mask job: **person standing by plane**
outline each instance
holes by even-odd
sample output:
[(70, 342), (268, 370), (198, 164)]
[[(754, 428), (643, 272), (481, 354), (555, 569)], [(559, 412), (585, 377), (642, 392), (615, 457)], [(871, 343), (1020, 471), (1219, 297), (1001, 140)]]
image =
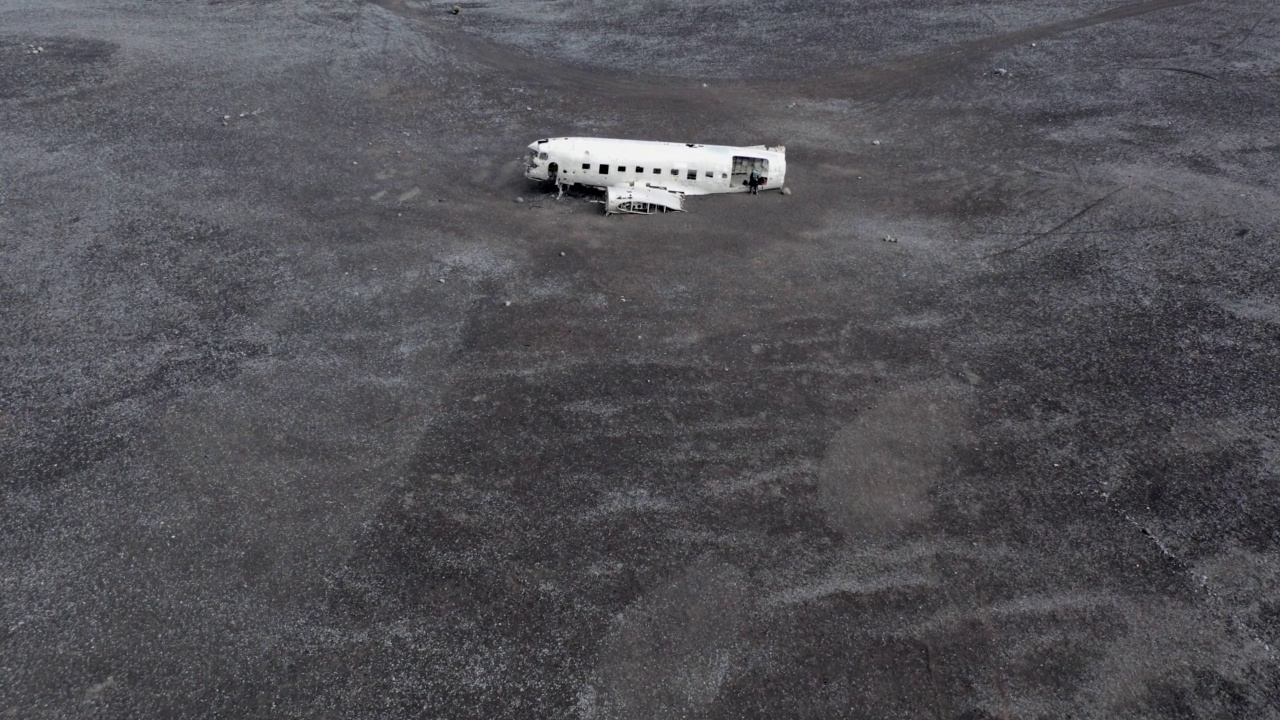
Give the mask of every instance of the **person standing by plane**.
[(761, 175), (758, 169), (753, 167), (749, 175), (748, 183), (751, 195), (758, 194), (758, 189)]

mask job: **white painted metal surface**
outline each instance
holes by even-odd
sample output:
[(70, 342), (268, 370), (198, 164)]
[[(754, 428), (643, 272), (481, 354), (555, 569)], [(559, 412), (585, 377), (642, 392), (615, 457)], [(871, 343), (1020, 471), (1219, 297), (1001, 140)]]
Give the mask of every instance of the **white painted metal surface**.
[(639, 214), (652, 214), (657, 211), (683, 211), (684, 193), (672, 191), (664, 187), (657, 187), (646, 185), (637, 186), (610, 186), (606, 188), (606, 214), (624, 213)]
[[(786, 170), (785, 147), (706, 145), (602, 138), (565, 137), (539, 140), (528, 146), (525, 165), (525, 177), (534, 180), (555, 182), (561, 189), (575, 184), (602, 189), (627, 188), (648, 196), (648, 191), (659, 187), (665, 194), (698, 195), (720, 193), (749, 192), (748, 179), (752, 170), (756, 170), (762, 179), (760, 190), (783, 188)], [(610, 201), (606, 203), (606, 212), (631, 212)], [(617, 195), (619, 203), (628, 202)]]

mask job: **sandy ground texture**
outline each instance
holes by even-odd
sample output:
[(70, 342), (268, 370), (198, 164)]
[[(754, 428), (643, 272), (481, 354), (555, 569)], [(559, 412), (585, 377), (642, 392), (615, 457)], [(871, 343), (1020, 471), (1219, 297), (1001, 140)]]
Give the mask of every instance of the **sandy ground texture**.
[[(1280, 718), (1280, 9), (1271, 0), (1110, 2), (571, 0), (464, 2), (321, 0), (0, 0), (0, 717), (26, 718), (1240, 718)], [(524, 144), (566, 134), (733, 144), (787, 144), (791, 193), (690, 198), (685, 214), (606, 218), (585, 193), (557, 200), (519, 174)]]

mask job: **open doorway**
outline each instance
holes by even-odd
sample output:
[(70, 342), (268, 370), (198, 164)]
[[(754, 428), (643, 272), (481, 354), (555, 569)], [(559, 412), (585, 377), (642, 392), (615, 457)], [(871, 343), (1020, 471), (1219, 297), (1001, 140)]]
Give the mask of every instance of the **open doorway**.
[(748, 179), (752, 169), (758, 170), (763, 182), (768, 175), (768, 160), (763, 158), (740, 156), (734, 156), (732, 162), (732, 170), (730, 180), (730, 187), (734, 189), (747, 189)]

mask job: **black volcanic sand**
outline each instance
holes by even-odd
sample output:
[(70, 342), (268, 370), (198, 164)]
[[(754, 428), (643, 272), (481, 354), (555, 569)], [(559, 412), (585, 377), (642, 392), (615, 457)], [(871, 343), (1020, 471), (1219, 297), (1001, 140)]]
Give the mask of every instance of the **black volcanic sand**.
[[(1048, 3), (592, 0), (470, 3), (338, 0), (52, 3), (0, 0), (0, 717), (29, 718), (1277, 718), (1280, 712), (1280, 13), (1271, 2)], [(790, 194), (690, 197), (684, 214), (605, 218), (590, 192), (559, 199), (521, 178), (523, 145), (561, 134), (788, 146)]]

